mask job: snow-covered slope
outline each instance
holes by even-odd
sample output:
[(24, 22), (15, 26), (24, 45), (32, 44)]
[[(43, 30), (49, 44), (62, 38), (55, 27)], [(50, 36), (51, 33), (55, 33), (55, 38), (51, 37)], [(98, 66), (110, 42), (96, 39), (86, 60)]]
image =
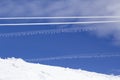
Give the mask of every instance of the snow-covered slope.
[(67, 68), (57, 67), (45, 65), (30, 63), (26, 62), (21, 59), (17, 59), (11, 58), (13, 59), (0, 59), (0, 80), (120, 80), (120, 76), (116, 76), (110, 75), (101, 74), (93, 72), (90, 72), (82, 70), (69, 69)]

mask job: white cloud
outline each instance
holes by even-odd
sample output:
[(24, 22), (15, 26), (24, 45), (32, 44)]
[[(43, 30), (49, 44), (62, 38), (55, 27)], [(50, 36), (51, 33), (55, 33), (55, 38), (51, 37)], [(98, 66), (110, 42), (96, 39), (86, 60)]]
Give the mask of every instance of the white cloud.
[(115, 7), (120, 7), (115, 5), (117, 4), (118, 6), (119, 0), (110, 0), (112, 1), (107, 0), (103, 1), (105, 0), (95, 0), (89, 1), (85, 0), (87, 1), (81, 0), (68, 0), (70, 1), (64, 0), (51, 1), (47, 0), (44, 1), (40, 0), (39, 1), (37, 0), (32, 1), (26, 0), (17, 1), (15, 0), (4, 0), (6, 1), (1, 1), (0, 6), (1, 11), (0, 12), (0, 16), (29, 16), (69, 16), (86, 15), (84, 16), (88, 15), (88, 16), (92, 15), (96, 16), (94, 15), (108, 15), (115, 14), (115, 9), (118, 9)]
[(16, 59), (12, 58), (14, 59), (0, 59), (0, 80), (9, 80), (7, 79), (12, 80), (90, 80), (88, 79), (95, 80), (120, 80), (120, 76), (118, 74), (118, 76), (103, 74), (92, 72), (90, 72), (82, 70), (73, 69), (58, 67), (44, 65), (38, 64), (28, 63), (20, 59)]
[[(60, 0), (50, 1), (44, 0), (46, 1), (40, 0), (32, 0), (34, 1), (24, 0), (19, 1), (13, 0), (3, 0), (5, 1), (1, 1), (0, 6), (0, 15), (1, 17), (6, 16), (38, 16), (81, 16), (98, 16), (111, 15), (115, 16), (120, 15), (120, 10), (119, 12), (120, 6), (120, 1), (118, 0), (90, 0), (92, 1), (86, 0)], [(115, 24), (111, 24), (101, 25), (103, 24), (96, 25), (97, 29), (95, 32), (96, 32), (98, 36), (105, 37), (112, 36), (114, 40), (116, 45), (120, 44), (120, 31), (119, 22), (118, 24), (114, 23)], [(110, 18), (109, 20), (111, 20)]]

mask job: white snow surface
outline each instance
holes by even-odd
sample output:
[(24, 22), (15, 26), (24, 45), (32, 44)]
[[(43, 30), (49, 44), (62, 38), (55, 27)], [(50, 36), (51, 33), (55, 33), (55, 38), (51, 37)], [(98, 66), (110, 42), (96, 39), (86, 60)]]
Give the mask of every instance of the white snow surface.
[(0, 59), (0, 80), (120, 80), (120, 76), (111, 75), (103, 74), (92, 72), (85, 71), (83, 70), (73, 69), (58, 67), (53, 66), (45, 65), (40, 64), (32, 63), (25, 62), (25, 61), (21, 59), (10, 58), (8, 59)]

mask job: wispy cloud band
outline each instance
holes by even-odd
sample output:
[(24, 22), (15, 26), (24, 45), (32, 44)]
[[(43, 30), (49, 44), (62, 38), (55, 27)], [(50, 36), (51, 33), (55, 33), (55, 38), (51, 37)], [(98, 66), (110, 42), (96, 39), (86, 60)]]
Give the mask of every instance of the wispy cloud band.
[(75, 56), (64, 56), (60, 57), (62, 56), (58, 57), (52, 57), (46, 58), (42, 58), (28, 59), (24, 59), (27, 61), (37, 62), (41, 61), (45, 61), (58, 60), (71, 59), (88, 59), (101, 58), (109, 58), (116, 57), (120, 57), (120, 54), (115, 54), (117, 55), (81, 55), (77, 56), (79, 55)]
[[(107, 16), (109, 15), (116, 16), (117, 19), (120, 19), (118, 18), (120, 15), (120, 0), (91, 0), (93, 1), (85, 0), (53, 0), (54, 1), (46, 0), (31, 0), (28, 4), (28, 0), (18, 0), (20, 1), (14, 0), (2, 0), (0, 3), (0, 16), (3, 17), (13, 17), (17, 16), (18, 17), (22, 16), (24, 17), (31, 16), (35, 17), (34, 16), (38, 17), (43, 16), (49, 16), (47, 17), (54, 16), (61, 16), (59, 17), (66, 16)], [(105, 25), (96, 30), (95, 33), (98, 36), (104, 37), (107, 36), (111, 36), (116, 40), (116, 44), (120, 44), (120, 28), (119, 26), (120, 24), (116, 23), (116, 24)], [(97, 27), (100, 25), (96, 26)], [(105, 27), (108, 26), (110, 27)], [(113, 18), (112, 16), (111, 18)], [(110, 18), (109, 19), (110, 21)]]

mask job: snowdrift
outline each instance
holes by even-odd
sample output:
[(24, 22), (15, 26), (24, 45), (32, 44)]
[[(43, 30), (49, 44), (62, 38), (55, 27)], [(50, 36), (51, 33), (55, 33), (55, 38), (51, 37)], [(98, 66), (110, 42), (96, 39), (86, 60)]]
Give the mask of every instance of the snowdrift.
[(82, 70), (73, 69), (58, 67), (51, 66), (39, 64), (30, 63), (23, 61), (25, 60), (12, 58), (10, 59), (0, 59), (0, 80), (120, 80), (120, 76), (109, 75), (103, 74), (92, 72), (90, 72)]

